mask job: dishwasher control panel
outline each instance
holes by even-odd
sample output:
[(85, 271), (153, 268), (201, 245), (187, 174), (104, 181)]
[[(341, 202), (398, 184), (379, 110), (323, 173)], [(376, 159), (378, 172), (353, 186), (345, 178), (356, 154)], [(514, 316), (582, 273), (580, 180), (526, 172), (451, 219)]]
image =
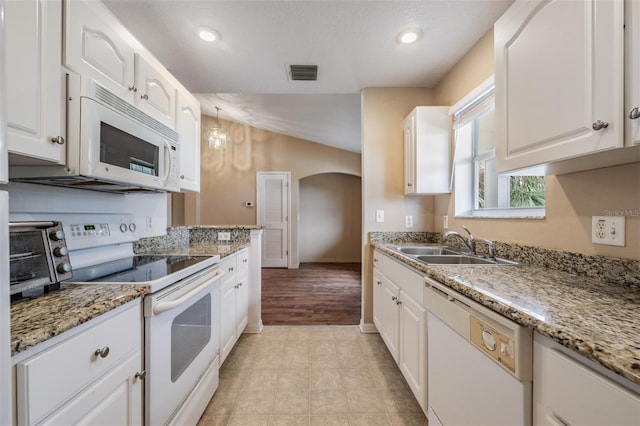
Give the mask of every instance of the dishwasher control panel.
[(505, 334), (474, 316), (470, 315), (470, 340), (480, 349), (492, 358), (509, 370), (514, 373), (516, 372), (516, 346), (513, 339)]

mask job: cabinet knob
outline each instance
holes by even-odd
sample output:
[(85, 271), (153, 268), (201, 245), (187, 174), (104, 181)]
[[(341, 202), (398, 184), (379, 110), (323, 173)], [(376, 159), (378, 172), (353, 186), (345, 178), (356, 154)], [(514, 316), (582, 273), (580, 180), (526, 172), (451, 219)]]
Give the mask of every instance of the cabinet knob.
[(238, 283), (238, 286), (236, 287), (240, 288), (241, 287), (243, 283), (242, 282)]
[(109, 355), (110, 351), (109, 347), (108, 346), (101, 349), (96, 349), (94, 353), (94, 354), (96, 357), (100, 356), (101, 358), (105, 358)]
[(600, 130), (608, 127), (609, 123), (601, 121), (602, 120), (596, 120), (592, 125), (592, 129), (596, 131), (598, 131)]
[(134, 375), (134, 378), (138, 379), (143, 380), (146, 378), (146, 374), (147, 374), (146, 370), (142, 370), (144, 371), (138, 372)]
[(141, 98), (145, 100), (148, 100), (149, 98), (147, 94), (143, 94), (142, 96), (141, 94)]
[(376, 258), (374, 258), (373, 262), (374, 260), (374, 263), (378, 262), (378, 259)]
[(247, 259), (243, 259), (243, 263), (247, 263), (249, 261)]
[(230, 272), (234, 271), (234, 267), (229, 267), (228, 270)]
[(377, 285), (381, 285), (382, 283), (379, 279), (377, 282)]
[(397, 301), (397, 297), (396, 296), (392, 296), (391, 300), (392, 298), (392, 301)]
[(180, 179), (184, 179), (186, 177), (184, 175), (180, 175)]
[(58, 145), (63, 145), (65, 142), (65, 140), (63, 136), (58, 136), (54, 137), (51, 137), (50, 140), (53, 143), (60, 144)]
[(412, 183), (407, 183), (407, 186), (410, 187), (412, 186)]
[(638, 107), (633, 107), (629, 112), (628, 117), (633, 120), (636, 119), (640, 118), (640, 108)]
[(129, 86), (128, 90), (129, 88), (129, 91), (135, 92), (133, 93), (137, 92), (137, 87), (134, 85), (130, 86)]
[(400, 305), (403, 303), (399, 300), (397, 300), (395, 301), (396, 305)]

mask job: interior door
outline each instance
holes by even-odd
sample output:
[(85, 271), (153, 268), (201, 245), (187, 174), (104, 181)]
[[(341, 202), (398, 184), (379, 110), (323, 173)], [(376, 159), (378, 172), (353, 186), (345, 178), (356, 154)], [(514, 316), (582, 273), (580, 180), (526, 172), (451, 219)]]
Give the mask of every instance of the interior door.
[(287, 267), (288, 263), (289, 207), (289, 194), (290, 172), (257, 172), (257, 181), (258, 195), (257, 193), (258, 225), (264, 225), (262, 253), (262, 267)]

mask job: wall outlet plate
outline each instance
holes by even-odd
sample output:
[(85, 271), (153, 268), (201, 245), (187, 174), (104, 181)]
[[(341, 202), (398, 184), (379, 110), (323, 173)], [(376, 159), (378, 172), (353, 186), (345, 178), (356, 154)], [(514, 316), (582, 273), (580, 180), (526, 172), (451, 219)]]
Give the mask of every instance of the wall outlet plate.
[(448, 217), (449, 216), (445, 215), (442, 217), (443, 229), (447, 230), (449, 226), (448, 223)]
[(413, 216), (408, 215), (406, 216), (405, 217), (405, 225), (408, 229), (409, 228), (413, 227)]
[(218, 232), (218, 241), (230, 241), (231, 237), (231, 233), (229, 232)]
[(384, 222), (384, 210), (376, 210), (376, 222), (380, 223)]
[(625, 247), (625, 216), (592, 216), (592, 243), (595, 244), (619, 246)]

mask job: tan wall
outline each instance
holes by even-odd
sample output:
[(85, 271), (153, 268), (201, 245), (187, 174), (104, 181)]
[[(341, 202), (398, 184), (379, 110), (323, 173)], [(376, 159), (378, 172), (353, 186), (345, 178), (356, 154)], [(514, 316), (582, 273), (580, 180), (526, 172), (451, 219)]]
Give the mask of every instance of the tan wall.
[[(215, 118), (202, 115), (201, 177), (201, 193), (185, 195), (185, 224), (257, 224), (256, 209), (244, 206), (247, 201), (256, 202), (256, 171), (290, 171), (292, 176), (291, 189), (291, 230), (290, 265), (297, 266), (298, 262), (298, 180), (304, 177), (324, 173), (342, 173), (360, 176), (360, 154), (350, 152), (252, 127), (236, 123), (221, 121), (223, 125), (230, 129), (232, 143), (226, 150), (221, 152), (209, 149), (204, 137), (207, 126), (215, 122)], [(196, 220), (199, 211), (200, 221)]]
[(361, 198), (361, 178), (351, 175), (332, 173), (311, 176), (301, 179), (299, 183), (300, 198), (299, 221), (299, 243), (300, 262), (361, 262), (361, 235), (362, 231)]
[[(416, 105), (433, 105), (433, 90), (422, 88), (365, 88), (362, 92), (362, 134), (363, 152), (362, 157), (363, 195), (363, 290), (362, 295), (363, 321), (366, 325), (372, 323), (371, 250), (368, 240), (368, 233), (374, 231), (419, 231), (433, 228), (433, 196), (404, 196), (403, 120)], [(405, 215), (412, 215), (414, 219), (414, 228), (405, 228), (404, 221)], [(376, 210), (384, 210), (385, 218), (384, 224), (375, 222)]]
[[(463, 223), (473, 231), (476, 237), (588, 254), (640, 259), (640, 164), (636, 163), (583, 172), (547, 177), (546, 219), (542, 220), (502, 219), (482, 219), (454, 218), (453, 194), (435, 196), (435, 217), (433, 230), (442, 231), (442, 215), (449, 215), (449, 229), (460, 230)], [(435, 89), (436, 101), (441, 104), (454, 104), (493, 73), (494, 67), (493, 34), (490, 30), (447, 75)], [(606, 216), (607, 211), (630, 211), (626, 221), (626, 248), (591, 244), (591, 216)]]

